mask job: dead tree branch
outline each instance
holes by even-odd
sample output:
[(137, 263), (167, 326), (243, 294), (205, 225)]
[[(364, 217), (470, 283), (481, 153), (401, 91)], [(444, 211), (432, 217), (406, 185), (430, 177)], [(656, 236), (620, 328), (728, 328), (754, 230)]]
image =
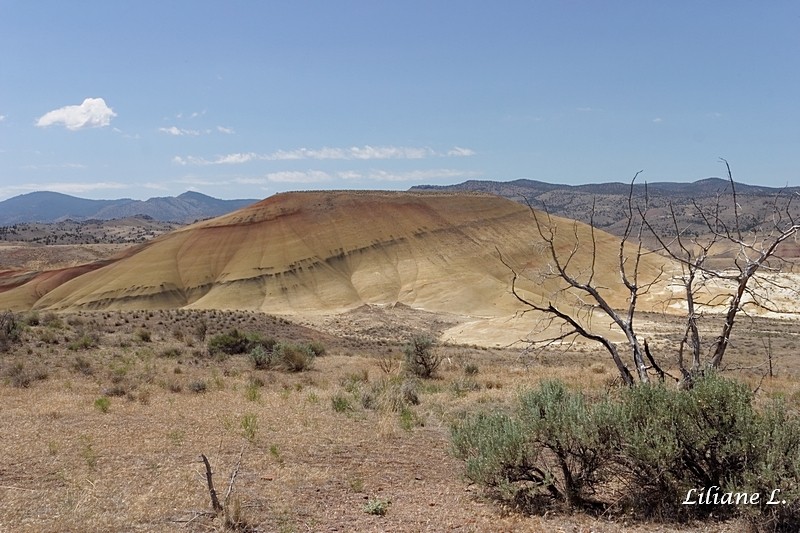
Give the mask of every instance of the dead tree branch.
[(223, 511), (223, 507), (219, 501), (213, 482), (213, 474), (210, 463), (205, 454), (201, 454), (201, 458), (205, 466), (206, 479), (213, 511), (218, 514)]
[[(602, 270), (601, 254), (608, 255), (606, 237), (595, 227), (596, 201), (590, 207), (588, 228), (584, 231), (578, 222), (572, 222), (567, 233), (545, 206), (543, 211), (536, 210), (529, 199), (525, 198), (537, 236), (536, 253), (544, 256), (546, 264), (536, 268), (516, 266), (497, 249), (501, 261), (512, 274), (511, 291), (526, 310), (542, 313), (547, 328), (560, 324), (560, 331), (534, 343), (545, 346), (568, 342), (580, 337), (601, 344), (610, 355), (626, 385), (648, 383), (651, 371), (662, 380), (669, 375), (657, 361), (637, 327), (641, 297), (656, 290), (672, 267), (666, 263), (658, 267), (645, 257), (656, 252), (667, 258), (678, 271), (676, 275), (682, 294), (677, 300), (685, 307), (685, 329), (676, 351), (678, 368), (688, 384), (692, 376), (703, 372), (704, 365), (720, 368), (739, 314), (749, 315), (755, 310), (782, 312), (774, 295), (794, 290), (800, 298), (800, 292), (788, 282), (764, 277), (763, 273), (779, 274), (783, 261), (778, 254), (781, 244), (800, 235), (800, 220), (791, 208), (794, 195), (776, 196), (771, 205), (772, 212), (759, 220), (740, 204), (740, 196), (729, 163), (722, 158), (727, 174), (727, 187), (716, 193), (709, 205), (693, 197), (694, 221), (683, 223), (672, 202), (667, 203), (666, 230), (650, 212), (651, 200), (645, 183), (643, 197), (635, 197), (635, 183), (641, 172), (637, 172), (631, 180), (624, 217), (625, 226), (617, 250), (618, 285), (607, 287), (610, 278)], [(592, 326), (593, 317), (599, 313), (609, 318), (613, 329), (624, 335), (633, 366), (630, 370), (618, 344)], [(710, 316), (720, 316), (724, 317), (721, 329), (713, 341), (704, 343), (699, 322)], [(541, 286), (551, 287), (550, 295), (534, 298), (522, 293), (518, 283), (524, 278)], [(659, 248), (651, 252), (645, 245), (645, 237), (654, 237)], [(676, 303), (676, 297), (664, 296), (665, 306)], [(626, 304), (620, 305), (618, 298), (621, 293), (626, 295)], [(719, 266), (729, 257), (730, 267)]]

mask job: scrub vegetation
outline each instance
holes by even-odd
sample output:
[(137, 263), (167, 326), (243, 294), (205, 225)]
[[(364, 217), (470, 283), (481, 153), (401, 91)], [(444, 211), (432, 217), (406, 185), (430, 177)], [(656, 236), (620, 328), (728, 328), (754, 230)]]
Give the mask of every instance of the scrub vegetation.
[[(411, 531), (462, 528), (473, 531), (566, 529), (604, 531), (738, 531), (747, 526), (770, 532), (796, 524), (797, 454), (800, 363), (794, 351), (800, 328), (793, 320), (753, 319), (728, 352), (730, 366), (682, 391), (667, 383), (627, 388), (593, 345), (577, 343), (568, 349), (521, 352), (518, 347), (487, 348), (426, 341), (437, 333), (420, 329), (411, 309), (383, 310), (397, 324), (372, 343), (364, 338), (374, 325), (367, 323), (343, 336), (308, 324), (258, 313), (210, 311), (47, 312), (2, 314), (4, 350), (0, 355), (0, 399), (3, 403), (3, 428), (13, 428), (13, 438), (3, 438), (0, 523), (5, 530), (291, 531), (339, 529)], [(682, 505), (690, 489), (718, 485), (718, 500), (731, 491), (763, 494), (759, 505)], [(680, 319), (659, 315), (659, 345), (681, 338), (684, 329)], [(439, 365), (426, 377), (407, 359), (418, 350), (436, 357)], [(212, 509), (201, 454), (208, 457), (222, 510)], [(764, 505), (775, 488), (789, 505)]]

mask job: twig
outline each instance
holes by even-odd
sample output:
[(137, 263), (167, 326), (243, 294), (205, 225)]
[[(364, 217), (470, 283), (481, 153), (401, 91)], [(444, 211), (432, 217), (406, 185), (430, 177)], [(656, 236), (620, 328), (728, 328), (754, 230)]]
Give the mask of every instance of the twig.
[(765, 372), (764, 374), (762, 374), (761, 378), (756, 388), (754, 389), (752, 394), (755, 396), (759, 391), (767, 375)]
[(223, 508), (218, 499), (213, 483), (213, 475), (209, 461), (205, 454), (201, 454), (201, 458), (205, 465), (206, 471), (206, 478), (210, 496), (213, 509), (215, 513), (219, 513), (223, 511)]
[(224, 499), (225, 505), (227, 506), (230, 497), (233, 490), (234, 484), (237, 476), (239, 472), (240, 468), (245, 447), (243, 444), (236, 464), (232, 472), (227, 490)]

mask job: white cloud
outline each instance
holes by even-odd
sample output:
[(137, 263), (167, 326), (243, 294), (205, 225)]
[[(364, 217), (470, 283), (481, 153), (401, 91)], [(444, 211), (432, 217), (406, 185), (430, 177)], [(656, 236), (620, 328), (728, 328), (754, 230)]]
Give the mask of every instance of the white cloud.
[(651, 120), (653, 121), (651, 122), (655, 123), (659, 123), (663, 122), (663, 119), (659, 117), (657, 117)]
[(195, 177), (191, 176), (186, 177), (175, 180), (176, 183), (193, 186), (221, 186), (230, 185), (230, 181), (213, 181), (205, 179)]
[(373, 147), (368, 145), (363, 147), (352, 147), (347, 150), (352, 159), (366, 160), (379, 159), (420, 159), (428, 157), (437, 155), (432, 149), (426, 147), (422, 148), (406, 147)]
[(87, 98), (79, 105), (70, 105), (48, 112), (37, 120), (36, 126), (41, 127), (46, 127), (58, 124), (63, 124), (69, 131), (75, 131), (87, 128), (104, 127), (109, 125), (113, 117), (117, 116), (111, 108), (107, 106), (103, 98)]
[(472, 171), (464, 171), (452, 169), (429, 169), (403, 172), (395, 172), (383, 170), (372, 170), (365, 173), (354, 171), (342, 171), (331, 174), (321, 171), (312, 171), (304, 172), (292, 171), (267, 174), (267, 179), (274, 182), (284, 182), (307, 183), (334, 180), (332, 179), (348, 180), (390, 181), (395, 182), (404, 181), (408, 182), (454, 178), (459, 178), (463, 179), (477, 177), (479, 173)]
[(169, 190), (168, 187), (163, 184), (164, 183), (147, 182), (140, 185), (144, 188), (149, 189), (160, 190), (164, 191)]
[[(175, 136), (198, 136), (204, 133), (203, 131), (199, 130), (182, 129), (175, 126), (172, 126), (167, 128), (165, 127), (159, 128), (159, 131)], [(206, 129), (205, 133), (210, 133), (210, 131)]]
[(346, 180), (363, 179), (363, 174), (355, 171), (343, 171), (337, 173), (337, 177)]
[(329, 174), (322, 171), (311, 170), (309, 171), (287, 171), (270, 173), (266, 175), (266, 179), (272, 182), (289, 183), (314, 183), (328, 181), (332, 180), (334, 178)]
[(446, 152), (439, 152), (427, 147), (411, 147), (379, 146), (364, 145), (346, 148), (328, 147), (317, 149), (300, 148), (293, 150), (279, 150), (271, 153), (261, 154), (252, 152), (221, 155), (211, 159), (193, 156), (175, 156), (172, 161), (181, 165), (197, 165), (240, 164), (256, 160), (275, 161), (322, 160), (376, 160), (399, 159), (422, 159), (432, 157), (463, 157), (475, 155), (475, 151), (467, 148), (454, 147)]
[[(194, 176), (185, 176), (174, 181), (190, 188), (197, 187), (222, 187), (235, 185), (244, 186), (260, 186), (264, 190), (270, 190), (265, 186), (271, 183), (292, 184), (335, 183), (344, 183), (356, 181), (370, 182), (404, 182), (427, 183), (448, 179), (455, 179), (464, 180), (480, 177), (484, 174), (475, 171), (444, 168), (394, 172), (386, 170), (374, 169), (367, 171), (348, 170), (331, 172), (321, 170), (283, 171), (272, 172), (256, 177), (241, 176), (224, 178), (216, 180)], [(157, 188), (157, 184), (146, 184), (150, 188)]]
[(202, 116), (206, 114), (206, 110), (202, 110), (204, 111), (197, 111), (189, 113), (188, 115), (182, 112), (177, 113), (174, 118), (181, 119), (186, 118), (190, 119), (195, 118)]
[(281, 150), (262, 156), (267, 160), (298, 160), (303, 159), (326, 160), (363, 160), (386, 159), (420, 159), (437, 155), (432, 149), (425, 147), (401, 147), (387, 146), (377, 147), (366, 145), (361, 147), (355, 146), (347, 148), (340, 148), (324, 147), (320, 149), (310, 149), (304, 148), (288, 151)]
[(394, 172), (379, 170), (372, 170), (366, 177), (371, 180), (378, 181), (419, 181), (456, 178), (462, 179), (475, 177), (479, 174), (471, 171), (464, 171), (452, 169), (428, 169), (426, 170), (421, 170), (402, 172)]
[(163, 128), (159, 128), (159, 131), (166, 133), (168, 133), (172, 135), (179, 136), (182, 134), (180, 129), (174, 126), (172, 126), (168, 128), (161, 127)]
[(118, 128), (114, 127), (112, 130), (116, 133), (120, 134), (123, 138), (137, 140), (141, 138), (140, 134), (137, 133), (133, 134), (126, 133), (126, 132)]
[(4, 115), (0, 115), (0, 122), (4, 122), (5, 121), (7, 117)]
[(55, 183), (45, 184), (46, 190), (68, 193), (81, 193), (98, 190), (121, 189), (129, 188), (129, 185), (115, 182), (83, 182), (81, 183)]
[(233, 181), (234, 183), (242, 185), (265, 185), (269, 181), (268, 178), (235, 178)]
[(241, 164), (258, 158), (257, 154), (251, 152), (249, 153), (236, 153), (230, 154), (223, 156), (218, 157), (212, 164)]
[(466, 157), (475, 155), (475, 151), (471, 150), (472, 149), (458, 147), (456, 146), (447, 152), (447, 155), (451, 157)]
[(184, 158), (180, 156), (175, 156), (172, 158), (172, 162), (179, 165), (184, 166), (188, 164), (189, 164), (186, 158)]
[(233, 128), (230, 128), (221, 126), (217, 126), (217, 131), (221, 133), (228, 134), (234, 134), (235, 132)]
[(26, 170), (47, 170), (80, 169), (84, 169), (88, 168), (86, 165), (78, 163), (63, 163), (59, 164), (53, 164), (31, 165), (26, 165), (20, 168)]
[(251, 152), (249, 153), (235, 153), (219, 156), (212, 160), (193, 156), (185, 156), (187, 157), (175, 156), (171, 159), (173, 163), (183, 166), (190, 165), (201, 166), (227, 164), (241, 164), (252, 160), (263, 159), (263, 157)]

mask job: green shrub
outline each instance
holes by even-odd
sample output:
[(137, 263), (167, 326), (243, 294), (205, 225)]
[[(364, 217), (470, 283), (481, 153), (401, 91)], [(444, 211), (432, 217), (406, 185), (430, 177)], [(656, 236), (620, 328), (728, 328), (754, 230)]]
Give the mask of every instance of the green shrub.
[(369, 383), (369, 374), (367, 369), (363, 369), (358, 372), (348, 373), (340, 380), (340, 384), (347, 392), (356, 393)]
[(450, 391), (457, 397), (464, 397), (467, 393), (480, 390), (481, 386), (477, 381), (469, 377), (465, 377), (452, 381), (449, 386)]
[(338, 413), (342, 413), (352, 411), (353, 407), (351, 401), (349, 397), (341, 393), (335, 393), (331, 398), (331, 404), (334, 411)]
[(311, 341), (306, 343), (310, 351), (313, 353), (315, 357), (320, 357), (326, 355), (326, 348), (321, 341)]
[(39, 340), (46, 344), (55, 345), (59, 344), (60, 340), (60, 335), (52, 329), (42, 329), (39, 333)]
[(34, 310), (27, 313), (24, 317), (23, 321), (26, 325), (31, 326), (38, 326), (40, 323), (40, 316), (38, 312)]
[(613, 410), (606, 401), (589, 405), (582, 394), (569, 391), (563, 383), (556, 381), (543, 381), (537, 390), (529, 391), (520, 395), (518, 416), (533, 444), (553, 457), (555, 464), (542, 466), (548, 480), (542, 484), (556, 500), (565, 501), (569, 507), (583, 507), (591, 503), (589, 498), (603, 477), (603, 471), (612, 456), (611, 445), (615, 440), (617, 432)]
[(87, 350), (96, 346), (99, 344), (99, 336), (95, 333), (90, 333), (82, 332), (84, 333), (79, 333), (77, 337), (68, 342), (67, 348), (72, 351)]
[(102, 391), (103, 396), (110, 397), (120, 397), (124, 396), (128, 394), (128, 390), (122, 385), (115, 385), (110, 387), (104, 388)]
[(4, 373), (14, 387), (21, 388), (27, 388), (31, 385), (33, 378), (29, 372), (27, 371), (23, 362), (16, 362), (6, 369)]
[(464, 367), (464, 374), (467, 376), (474, 376), (478, 374), (479, 372), (479, 366), (473, 363), (467, 363)]
[(625, 390), (618, 406), (620, 431), (615, 447), (619, 453), (617, 463), (626, 477), (634, 481), (637, 492), (631, 495), (632, 505), (660, 515), (700, 515), (712, 512), (719, 515), (735, 511), (732, 506), (689, 506), (679, 505), (691, 488), (719, 486), (724, 490), (738, 492), (747, 469), (752, 468), (756, 460), (754, 444), (759, 441), (759, 416), (752, 406), (752, 394), (744, 384), (710, 375), (696, 381), (694, 387), (687, 391), (680, 391), (659, 385), (640, 386)]
[(421, 335), (415, 335), (411, 339), (403, 348), (406, 366), (406, 370), (417, 377), (424, 378), (429, 378), (434, 375), (441, 363), (441, 356), (433, 349), (434, 345), (433, 339), (427, 336)]
[(268, 369), (273, 368), (276, 364), (274, 350), (272, 349), (268, 350), (261, 344), (257, 344), (249, 351), (248, 355), (255, 369)]
[(55, 312), (49, 311), (44, 313), (41, 317), (41, 321), (42, 325), (52, 329), (64, 329), (64, 324), (60, 317)]
[(174, 359), (180, 357), (181, 353), (180, 348), (174, 347), (170, 347), (164, 349), (159, 352), (158, 356), (164, 358), (170, 358)]
[(282, 342), (275, 345), (274, 350), (274, 357), (282, 369), (291, 372), (297, 372), (309, 370), (313, 365), (315, 357), (314, 353), (307, 344), (286, 343)]
[(265, 350), (268, 353), (272, 352), (276, 346), (277, 342), (274, 338), (270, 337), (263, 338), (257, 334), (248, 334), (248, 340), (250, 341), (250, 345), (251, 349), (259, 346)]
[(399, 412), (408, 407), (419, 404), (418, 387), (418, 380), (415, 378), (396, 376), (391, 378), (383, 378), (376, 381), (371, 384), (368, 390), (362, 391), (362, 404), (365, 408), (376, 409), (382, 411)]
[(192, 329), (193, 333), (198, 340), (202, 342), (205, 341), (206, 335), (207, 335), (208, 325), (207, 321), (203, 318), (195, 323)]
[(250, 340), (236, 329), (232, 329), (225, 333), (214, 335), (208, 342), (208, 351), (213, 355), (225, 354), (230, 355), (245, 353), (250, 349), (251, 345)]
[(379, 516), (383, 516), (387, 513), (390, 502), (385, 500), (379, 499), (372, 499), (365, 503), (363, 509), (365, 513), (372, 515)]
[(76, 357), (71, 366), (74, 371), (86, 376), (90, 376), (94, 374), (94, 370), (89, 360), (79, 356)]
[(135, 334), (136, 338), (142, 342), (146, 342), (147, 343), (151, 342), (152, 338), (151, 332), (148, 330), (143, 328), (139, 328)]
[(214, 335), (208, 342), (208, 351), (213, 355), (218, 355), (222, 354), (231, 355), (241, 354), (249, 352), (258, 346), (262, 347), (267, 353), (271, 352), (276, 344), (276, 340), (269, 338), (265, 339), (255, 333), (251, 333), (245, 334), (234, 328), (224, 333)]
[(197, 380), (191, 382), (188, 387), (192, 392), (200, 394), (201, 393), (205, 393), (207, 390), (207, 383), (203, 380)]
[[(761, 494), (762, 498), (758, 506), (745, 506), (745, 516), (759, 531), (770, 531), (793, 532), (800, 531), (800, 420), (795, 416), (787, 415), (787, 406), (781, 401), (776, 401), (767, 407), (759, 418), (758, 440), (754, 446), (759, 452), (752, 470), (747, 471), (739, 491)], [(776, 505), (765, 504), (773, 494), (777, 495), (775, 499), (787, 503)]]
[(527, 434), (520, 420), (505, 413), (486, 413), (480, 412), (468, 415), (451, 429), (451, 437), (455, 456), (465, 461), (466, 474), (469, 479), (489, 489), (490, 493), (499, 499), (510, 502), (521, 501), (529, 496), (526, 485), (532, 484), (536, 489), (545, 483), (546, 476), (539, 466), (539, 449), (531, 445)]
[[(521, 393), (515, 410), (508, 413), (479, 413), (466, 415), (450, 428), (454, 454), (465, 461), (467, 477), (487, 488), (495, 496), (529, 512), (541, 512), (560, 502), (572, 508), (599, 508), (644, 516), (679, 520), (708, 517), (744, 516), (758, 528), (776, 531), (797, 531), (800, 526), (800, 419), (778, 402), (758, 412), (753, 406), (753, 395), (745, 385), (713, 374), (698, 379), (691, 390), (669, 389), (660, 384), (640, 385), (592, 402), (558, 382), (542, 382), (538, 388)], [(699, 505), (682, 505), (691, 490), (713, 489), (718, 493), (760, 493), (760, 505), (730, 505), (722, 502)], [(615, 510), (593, 498), (604, 485), (607, 491), (615, 491)], [(784, 505), (765, 504), (776, 488)]]
[(398, 416), (400, 427), (404, 430), (410, 432), (415, 427), (424, 426), (424, 421), (413, 409), (408, 406), (405, 406), (399, 410)]
[(14, 313), (8, 311), (0, 313), (0, 352), (6, 352), (10, 350), (12, 346), (18, 343), (21, 338), (21, 328)]

